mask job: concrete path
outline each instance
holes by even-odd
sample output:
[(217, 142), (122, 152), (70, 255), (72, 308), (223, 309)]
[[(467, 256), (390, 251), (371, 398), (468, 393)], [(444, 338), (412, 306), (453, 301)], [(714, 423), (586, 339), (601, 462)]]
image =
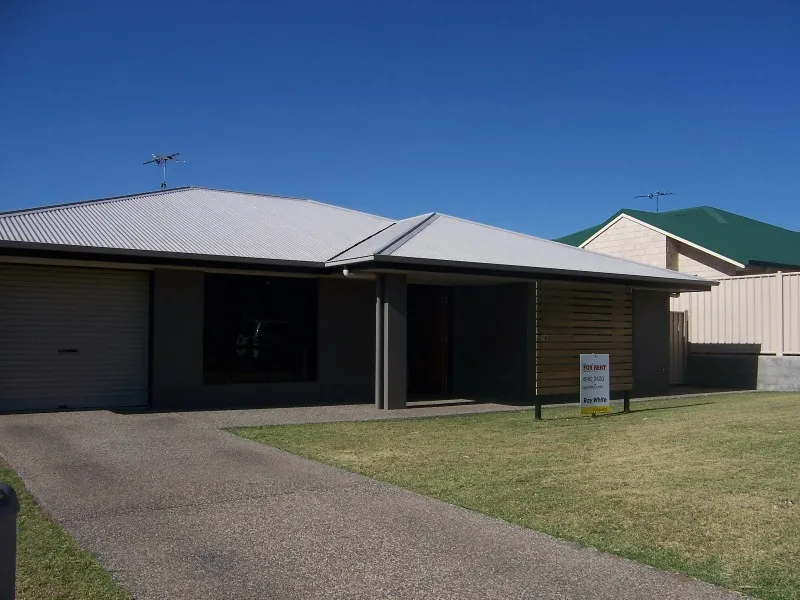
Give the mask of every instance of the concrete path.
[[(480, 402), (464, 399), (456, 400), (428, 400), (410, 401), (407, 408), (389, 411), (376, 410), (373, 404), (353, 404), (245, 409), (219, 409), (173, 412), (215, 427), (228, 427), (354, 421), (363, 421), (452, 415), (508, 411), (531, 410), (535, 407), (530, 404), (509, 404), (489, 402)], [(634, 403), (651, 400), (684, 398), (688, 399), (734, 393), (754, 393), (751, 392), (712, 390), (682, 386), (674, 389), (668, 396), (632, 399)], [(621, 404), (623, 400), (613, 400), (611, 404)]]
[(533, 405), (500, 404), (487, 402), (483, 403), (467, 400), (410, 401), (407, 408), (389, 411), (376, 409), (373, 404), (354, 404), (244, 409), (224, 409), (176, 412), (188, 418), (219, 428), (230, 427), (266, 425), (284, 425), (291, 424), (399, 419), (506, 411), (533, 410)]
[(185, 416), (169, 414), (120, 414), (100, 411), (0, 416), (0, 453), (19, 473), (43, 506), (142, 600), (257, 599), (462, 599), (719, 599), (740, 597), (708, 585), (572, 545), (525, 529), (247, 441)]

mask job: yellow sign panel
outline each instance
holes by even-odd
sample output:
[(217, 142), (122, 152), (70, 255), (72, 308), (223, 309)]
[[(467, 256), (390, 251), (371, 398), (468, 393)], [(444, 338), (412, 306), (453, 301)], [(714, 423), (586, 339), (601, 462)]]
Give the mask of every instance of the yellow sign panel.
[(580, 414), (583, 415), (604, 414), (610, 412), (610, 408), (608, 405), (594, 406), (585, 406), (581, 406)]

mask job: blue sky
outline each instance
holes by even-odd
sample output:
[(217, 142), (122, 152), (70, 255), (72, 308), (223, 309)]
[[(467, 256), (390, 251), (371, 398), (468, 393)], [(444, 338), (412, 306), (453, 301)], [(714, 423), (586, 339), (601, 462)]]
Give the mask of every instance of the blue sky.
[(182, 152), (190, 160), (171, 169), (169, 186), (196, 185), (306, 197), (398, 218), (435, 210), (549, 238), (598, 223), (623, 206), (649, 209), (654, 203), (631, 198), (660, 188), (676, 192), (661, 207), (676, 208), (707, 204), (800, 230), (800, 4), (794, 0), (729, 0), (501, 2), (329, 2), (28, 2), (5, 0), (0, 13), (0, 210), (155, 190), (161, 181), (157, 168), (140, 164), (153, 153)]

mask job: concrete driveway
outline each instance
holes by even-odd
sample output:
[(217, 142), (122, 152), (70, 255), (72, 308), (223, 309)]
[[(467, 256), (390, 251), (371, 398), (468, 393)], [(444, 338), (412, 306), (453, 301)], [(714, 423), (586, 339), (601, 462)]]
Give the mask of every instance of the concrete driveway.
[(244, 440), (183, 414), (121, 414), (99, 411), (0, 416), (0, 453), (15, 468), (44, 507), (142, 600), (215, 599), (504, 599), (720, 599), (741, 597), (699, 582), (562, 542), (547, 536)]

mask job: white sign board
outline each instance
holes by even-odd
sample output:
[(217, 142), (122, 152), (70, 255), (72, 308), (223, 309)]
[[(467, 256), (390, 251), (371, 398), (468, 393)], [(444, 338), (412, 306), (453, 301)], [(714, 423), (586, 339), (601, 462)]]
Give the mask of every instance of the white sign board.
[(608, 354), (580, 354), (580, 415), (587, 415), (608, 413), (610, 409), (610, 370)]

